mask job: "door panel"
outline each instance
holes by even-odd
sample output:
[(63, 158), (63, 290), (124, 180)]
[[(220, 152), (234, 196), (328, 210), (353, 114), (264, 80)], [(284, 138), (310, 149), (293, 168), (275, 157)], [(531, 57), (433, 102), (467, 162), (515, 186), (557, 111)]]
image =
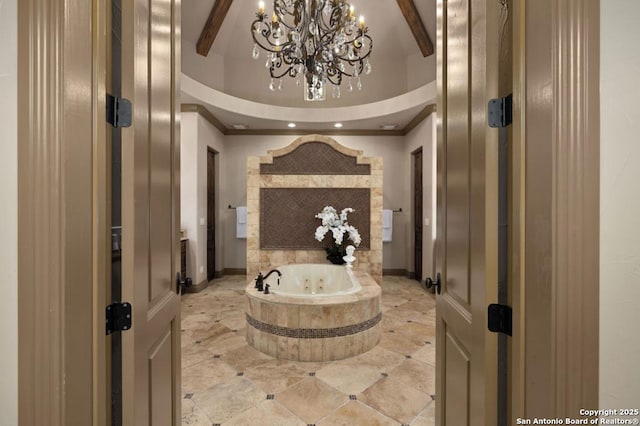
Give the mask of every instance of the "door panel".
[(164, 372), (171, 371), (172, 361), (172, 326), (168, 327), (158, 345), (152, 349), (149, 357), (150, 373), (151, 381), (149, 390), (151, 397), (151, 407), (153, 407), (152, 418), (152, 425), (172, 425), (172, 396), (173, 394), (171, 377)]
[(494, 272), (497, 259), (493, 243), (486, 236), (498, 235), (493, 219), (487, 220), (486, 208), (488, 200), (494, 200), (498, 186), (489, 181), (490, 157), (485, 153), (496, 148), (497, 133), (488, 131), (485, 109), (489, 99), (487, 79), (498, 67), (492, 67), (489, 52), (491, 44), (498, 39), (496, 30), (488, 21), (489, 14), (497, 14), (498, 2), (483, 0), (439, 0), (437, 36), (438, 98), (437, 209), (438, 222), (435, 251), (436, 271), (441, 272), (442, 289), (437, 298), (436, 320), (437, 334), (436, 357), (437, 394), (436, 403), (436, 423), (441, 426), (496, 425), (495, 411), (496, 399), (494, 386), (496, 366), (494, 345), (496, 340), (486, 329), (486, 310), (489, 293), (495, 292)]
[[(172, 219), (172, 193), (171, 189), (172, 153), (171, 147), (173, 140), (171, 131), (172, 121), (172, 88), (171, 37), (171, 7), (166, 7), (169, 1), (150, 1), (150, 23), (149, 58), (150, 62), (149, 77), (150, 113), (149, 120), (150, 158), (150, 229), (155, 230), (170, 230)], [(150, 300), (156, 301), (169, 291), (173, 284), (171, 256), (173, 255), (173, 236), (171, 232), (151, 232), (151, 286)]]
[(132, 126), (122, 130), (123, 168), (123, 204), (122, 208), (123, 230), (122, 260), (123, 266), (123, 300), (132, 302), (133, 312), (132, 330), (123, 334), (123, 425), (132, 426), (180, 424), (180, 298), (176, 293), (176, 274), (180, 267), (179, 218), (179, 136), (176, 71), (179, 67), (179, 0), (133, 0), (123, 3), (122, 20), (122, 95), (131, 100), (133, 108)]
[(447, 16), (447, 40), (451, 40), (446, 55), (448, 67), (447, 78), (447, 152), (446, 161), (447, 201), (446, 218), (447, 228), (445, 254), (447, 261), (447, 290), (462, 303), (469, 305), (469, 189), (470, 168), (469, 163), (469, 123), (470, 119), (469, 96), (469, 74), (468, 69), (469, 47), (468, 15), (469, 0), (448, 1)]
[(446, 368), (447, 384), (445, 396), (447, 419), (447, 424), (451, 424), (464, 425), (469, 424), (469, 404), (470, 360), (469, 353), (453, 335), (446, 333), (445, 347), (444, 351), (446, 355), (445, 368)]

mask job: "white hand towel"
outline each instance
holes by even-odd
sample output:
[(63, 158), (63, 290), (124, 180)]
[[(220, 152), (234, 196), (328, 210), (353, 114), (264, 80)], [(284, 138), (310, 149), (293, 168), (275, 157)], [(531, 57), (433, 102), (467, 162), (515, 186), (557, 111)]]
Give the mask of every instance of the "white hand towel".
[(240, 239), (247, 239), (247, 224), (246, 222), (247, 210), (246, 206), (236, 207), (236, 237)]
[(242, 224), (246, 223), (247, 215), (247, 207), (245, 206), (241, 206), (236, 208), (237, 220), (237, 222)]
[(382, 242), (392, 242), (393, 224), (393, 211), (388, 209), (384, 209), (382, 216)]

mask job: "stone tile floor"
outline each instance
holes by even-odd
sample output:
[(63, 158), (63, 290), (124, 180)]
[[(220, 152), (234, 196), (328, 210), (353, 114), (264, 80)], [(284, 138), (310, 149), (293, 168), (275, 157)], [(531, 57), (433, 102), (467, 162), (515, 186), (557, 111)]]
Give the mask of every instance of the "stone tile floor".
[(434, 425), (435, 405), (435, 298), (415, 281), (400, 277), (385, 276), (382, 288), (383, 334), (381, 341), (374, 349), (353, 358), (329, 362), (297, 362), (275, 359), (251, 348), (245, 343), (244, 289), (247, 283), (245, 276), (231, 276), (213, 281), (202, 293), (183, 295), (182, 304), (182, 424), (202, 426), (223, 425), (240, 425), (263, 426), (308, 425), (324, 426), (333, 425), (365, 426), (384, 425)]

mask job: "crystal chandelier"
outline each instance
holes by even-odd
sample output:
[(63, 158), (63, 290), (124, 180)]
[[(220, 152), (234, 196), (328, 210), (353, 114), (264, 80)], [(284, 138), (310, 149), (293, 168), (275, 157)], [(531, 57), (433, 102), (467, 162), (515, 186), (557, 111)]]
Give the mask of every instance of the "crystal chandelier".
[(305, 100), (312, 101), (324, 100), (326, 96), (325, 89), (327, 83), (333, 84), (333, 98), (339, 98), (341, 94), (341, 85), (346, 79), (346, 90), (352, 92), (355, 84), (358, 90), (362, 90), (361, 74), (368, 74), (372, 71), (369, 59), (372, 49), (372, 41), (362, 16), (356, 21), (354, 7), (342, 0), (273, 0), (273, 11), (270, 20), (265, 12), (264, 2), (260, 1), (256, 19), (251, 25), (251, 32), (254, 42), (252, 57), (257, 60), (260, 55), (260, 48), (267, 52), (266, 66), (269, 70), (271, 78), (269, 89), (273, 91), (282, 89), (282, 78), (288, 75), (296, 80), (296, 85), (300, 86), (303, 76), (305, 83), (304, 88)]

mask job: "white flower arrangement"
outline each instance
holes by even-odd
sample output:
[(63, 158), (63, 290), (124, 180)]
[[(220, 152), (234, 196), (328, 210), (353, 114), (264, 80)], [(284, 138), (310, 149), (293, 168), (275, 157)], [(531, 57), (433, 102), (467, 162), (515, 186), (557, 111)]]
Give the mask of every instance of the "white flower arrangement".
[(361, 237), (357, 229), (353, 226), (348, 224), (347, 219), (347, 214), (355, 211), (354, 209), (349, 207), (342, 210), (339, 215), (334, 207), (330, 206), (325, 206), (321, 212), (315, 215), (315, 218), (322, 219), (322, 224), (316, 228), (315, 235), (315, 239), (319, 241), (323, 241), (326, 234), (331, 231), (334, 240), (336, 245), (340, 246), (343, 242), (345, 234), (348, 234), (348, 239), (351, 240), (356, 247), (361, 243)]

